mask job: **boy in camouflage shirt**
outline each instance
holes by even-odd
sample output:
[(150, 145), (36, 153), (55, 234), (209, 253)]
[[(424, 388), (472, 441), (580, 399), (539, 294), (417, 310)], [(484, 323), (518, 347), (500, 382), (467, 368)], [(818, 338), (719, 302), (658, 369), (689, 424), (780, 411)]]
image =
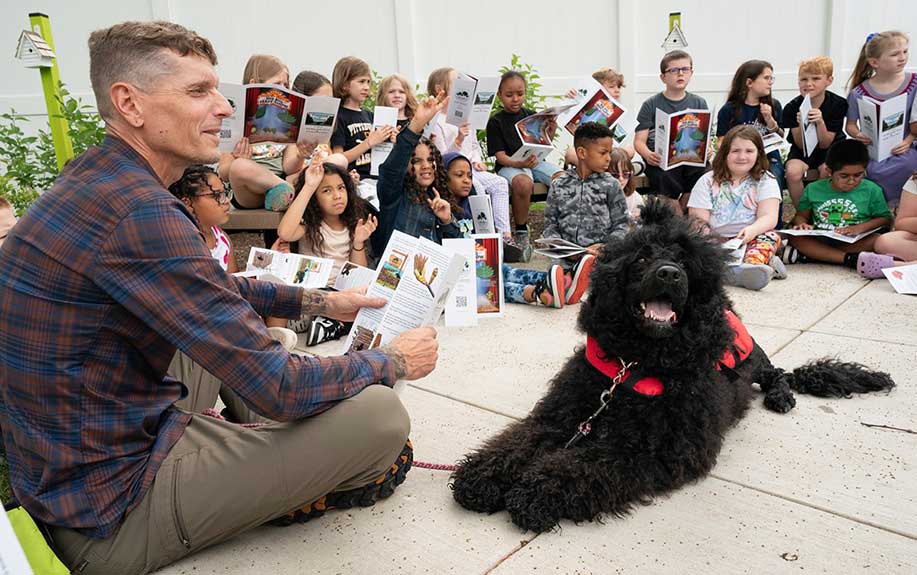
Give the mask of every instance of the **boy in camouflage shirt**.
[(628, 212), (624, 194), (617, 179), (607, 172), (610, 161), (613, 140), (611, 130), (603, 125), (591, 122), (579, 126), (574, 135), (574, 146), (578, 160), (578, 165), (569, 169), (552, 182), (544, 215), (545, 223), (543, 238), (560, 238), (587, 248), (587, 253), (578, 259), (566, 258), (560, 261), (566, 272), (566, 304), (579, 302), (588, 284), (588, 278), (601, 247), (611, 238), (624, 236), (628, 229)]

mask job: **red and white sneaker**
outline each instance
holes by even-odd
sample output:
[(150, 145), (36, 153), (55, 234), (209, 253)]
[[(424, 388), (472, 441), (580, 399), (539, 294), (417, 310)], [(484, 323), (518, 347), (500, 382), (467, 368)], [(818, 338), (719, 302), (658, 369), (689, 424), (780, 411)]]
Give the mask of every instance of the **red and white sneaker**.
[(567, 305), (571, 305), (579, 302), (582, 298), (588, 286), (590, 275), (594, 267), (595, 257), (590, 254), (585, 254), (577, 263), (571, 272), (572, 276), (572, 280), (565, 294), (565, 300)]
[(535, 284), (533, 293), (536, 304), (560, 309), (564, 307), (565, 303), (564, 276), (564, 272), (561, 266), (557, 265), (552, 265), (546, 275), (545, 280), (539, 282)]

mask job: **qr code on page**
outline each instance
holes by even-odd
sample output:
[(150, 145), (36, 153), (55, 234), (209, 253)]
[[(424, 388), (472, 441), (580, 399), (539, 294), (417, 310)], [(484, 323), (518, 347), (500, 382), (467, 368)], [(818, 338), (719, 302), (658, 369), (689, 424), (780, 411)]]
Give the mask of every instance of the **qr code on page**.
[(459, 110), (456, 110), (455, 112), (455, 116), (459, 118), (462, 118), (463, 116), (463, 112)]
[(463, 308), (468, 307), (467, 296), (457, 296), (456, 299), (456, 307), (459, 308)]

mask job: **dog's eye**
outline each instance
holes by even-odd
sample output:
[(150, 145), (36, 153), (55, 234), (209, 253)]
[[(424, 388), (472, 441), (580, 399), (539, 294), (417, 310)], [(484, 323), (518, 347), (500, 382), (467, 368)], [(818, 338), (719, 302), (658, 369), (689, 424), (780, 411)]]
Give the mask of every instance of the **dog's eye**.
[(647, 262), (647, 258), (642, 256), (637, 261), (637, 263), (642, 264), (646, 264)]

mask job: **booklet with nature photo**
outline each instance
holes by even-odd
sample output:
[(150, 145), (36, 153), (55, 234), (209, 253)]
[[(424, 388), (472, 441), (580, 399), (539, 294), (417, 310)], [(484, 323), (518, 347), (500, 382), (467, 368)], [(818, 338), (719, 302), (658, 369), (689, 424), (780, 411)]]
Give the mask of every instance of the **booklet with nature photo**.
[(899, 293), (912, 295), (917, 293), (917, 264), (911, 264), (913, 265), (899, 266), (882, 269), (883, 274), (885, 275), (894, 289)]
[(471, 75), (459, 72), (452, 84), (449, 103), (446, 113), (446, 123), (459, 126), (469, 122), (472, 130), (482, 130), (486, 128), (496, 95), (499, 79), (495, 77), (486, 77), (478, 78)]
[(691, 109), (669, 114), (657, 109), (655, 125), (655, 150), (661, 157), (660, 169), (669, 170), (682, 165), (702, 167), (706, 165), (706, 155), (710, 144), (711, 122), (712, 112), (708, 110)]
[[(371, 167), (370, 174), (377, 177), (379, 173), (379, 168), (389, 156), (394, 145), (392, 141), (386, 141), (378, 144), (371, 149)], [(373, 119), (373, 129), (380, 128), (386, 126), (397, 126), (397, 121), (398, 109), (393, 107), (376, 106), (374, 110)]]
[(541, 238), (534, 241), (535, 246), (534, 252), (550, 258), (559, 259), (580, 255), (586, 252), (586, 248), (579, 245), (560, 238)]
[(846, 243), (852, 244), (869, 235), (875, 233), (880, 230), (876, 229), (856, 235), (844, 235), (832, 230), (812, 229), (807, 230), (787, 229), (775, 230), (781, 234), (793, 236), (814, 236), (825, 237)]
[(556, 106), (526, 117), (516, 123), (515, 127), (522, 145), (510, 158), (521, 162), (532, 156), (536, 156), (539, 162), (544, 160), (554, 149), (551, 134), (551, 129), (556, 127), (557, 116), (573, 107), (576, 103), (571, 103), (563, 105)]
[(220, 151), (231, 151), (242, 137), (247, 137), (251, 144), (264, 143), (287, 144), (302, 143), (315, 145), (330, 142), (340, 99), (327, 97), (308, 97), (278, 85), (260, 84), (241, 85), (221, 83), (218, 90), (229, 100), (233, 113), (222, 121), (220, 135)]
[(235, 274), (244, 277), (251, 277), (267, 281), (274, 281), (279, 280), (289, 285), (300, 286), (306, 288), (322, 288), (327, 286), (334, 264), (334, 260), (326, 258), (319, 258), (291, 253), (285, 253), (267, 249), (253, 247), (250, 252), (245, 271)]
[(857, 101), (860, 120), (860, 130), (870, 138), (871, 142), (868, 147), (870, 158), (876, 161), (882, 161), (892, 155), (891, 150), (902, 142), (905, 136), (905, 119), (907, 103), (907, 94), (903, 93), (897, 96), (881, 102), (875, 100), (867, 96), (860, 97)]
[(383, 298), (388, 302), (381, 308), (361, 308), (354, 321), (353, 326), (343, 348), (345, 352), (376, 348), (389, 342), (399, 334), (407, 330), (436, 323), (456, 282), (464, 264), (464, 259), (449, 249), (423, 238), (416, 238), (395, 230), (382, 255), (374, 277), (366, 291), (366, 296)]
[(351, 289), (355, 289), (369, 286), (376, 274), (376, 270), (364, 267), (349, 261), (342, 266), (333, 286), (334, 289), (340, 291)]
[(788, 145), (787, 141), (779, 134), (775, 132), (770, 132), (762, 136), (765, 151), (766, 155), (773, 151), (778, 150)]
[(445, 311), (445, 326), (450, 327), (464, 327), (477, 325), (476, 285), (475, 242), (474, 238), (443, 238), (442, 243), (443, 247), (450, 249), (464, 259), (462, 270), (446, 304)]
[(799, 125), (803, 135), (803, 141), (799, 143), (806, 157), (810, 156), (816, 151), (818, 143), (817, 129), (816, 124), (808, 120), (808, 114), (813, 109), (810, 95), (806, 94), (801, 104), (799, 110), (800, 120)]
[(474, 232), (478, 234), (488, 234), (495, 233), (495, 230), (491, 200), (490, 196), (485, 194), (471, 194), (468, 198), (473, 218)]
[(588, 122), (595, 122), (606, 126), (610, 128), (614, 127), (626, 111), (593, 77), (581, 78), (579, 83), (574, 89), (577, 95), (576, 100), (576, 105), (559, 115), (556, 123), (563, 126), (572, 136), (579, 126)]

